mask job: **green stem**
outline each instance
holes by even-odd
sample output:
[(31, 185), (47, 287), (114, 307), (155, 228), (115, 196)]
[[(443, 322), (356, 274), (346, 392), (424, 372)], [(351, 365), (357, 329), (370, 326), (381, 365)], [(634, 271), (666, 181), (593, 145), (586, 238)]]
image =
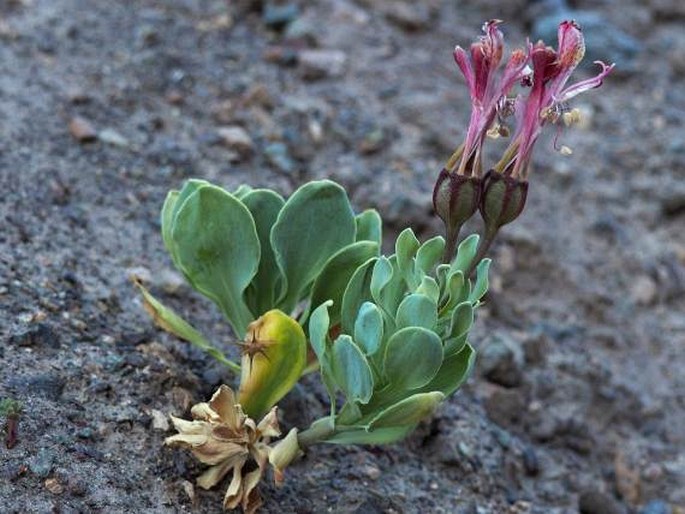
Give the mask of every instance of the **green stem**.
[(451, 263), (454, 258), (457, 246), (458, 239), (461, 229), (461, 225), (455, 227), (451, 227), (445, 222), (446, 230), (446, 243), (444, 252), (443, 257), (443, 263), (447, 264)]
[(499, 227), (486, 225), (484, 232), (479, 244), (477, 252), (465, 274), (465, 279), (468, 280), (471, 276), (478, 265), (486, 255), (492, 244), (498, 232)]
[(298, 444), (303, 451), (308, 447), (321, 442), (325, 440), (336, 433), (333, 419), (330, 417), (326, 417), (313, 422), (308, 429), (298, 433)]

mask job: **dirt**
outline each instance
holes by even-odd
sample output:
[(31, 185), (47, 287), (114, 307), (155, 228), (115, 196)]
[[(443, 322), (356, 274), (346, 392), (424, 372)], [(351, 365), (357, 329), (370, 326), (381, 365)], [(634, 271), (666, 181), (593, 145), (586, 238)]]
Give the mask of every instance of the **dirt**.
[[(357, 208), (377, 207), (387, 220), (387, 240), (409, 223), (425, 237), (441, 229), (431, 212), (430, 192), (441, 164), (461, 140), (468, 117), (468, 93), (451, 59), (451, 47), (471, 41), (484, 19), (503, 18), (508, 39), (521, 44), (535, 23), (525, 2), (319, 0), (302, 2), (296, 11), (257, 13), (254, 2), (207, 0), (100, 2), (84, 0), (1, 0), (0, 13), (0, 396), (22, 402), (16, 446), (0, 449), (0, 512), (219, 512), (224, 490), (192, 491), (199, 467), (187, 453), (162, 447), (167, 413), (186, 414), (190, 404), (207, 398), (218, 384), (235, 378), (205, 356), (152, 327), (128, 278), (133, 273), (148, 275), (156, 292), (231, 353), (230, 333), (213, 306), (178, 282), (160, 238), (158, 216), (165, 193), (189, 177), (202, 177), (232, 188), (242, 183), (276, 188), (286, 194), (307, 179), (331, 177), (348, 187)], [(619, 67), (603, 88), (577, 99), (587, 124), (561, 136), (574, 153), (566, 158), (553, 151), (550, 137), (538, 144), (526, 213), (495, 244), (492, 288), (473, 335), (482, 363), (468, 384), (406, 442), (385, 447), (316, 447), (289, 470), (284, 488), (264, 485), (265, 512), (548, 513), (685, 512), (685, 188), (685, 77), (683, 11), (679, 1), (617, 2), (575, 2), (576, 9), (592, 9), (606, 24), (597, 34), (612, 30), (637, 41), (637, 54), (614, 57), (610, 44), (592, 51)], [(314, 377), (307, 378), (282, 403), (282, 427), (303, 426), (326, 410), (325, 396)]]

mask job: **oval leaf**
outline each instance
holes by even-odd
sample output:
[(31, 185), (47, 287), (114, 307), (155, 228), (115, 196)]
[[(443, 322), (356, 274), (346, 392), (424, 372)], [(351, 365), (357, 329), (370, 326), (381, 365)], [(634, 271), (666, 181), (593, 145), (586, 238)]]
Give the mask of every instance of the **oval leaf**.
[(284, 310), (290, 312), (318, 275), (329, 258), (342, 248), (355, 242), (356, 226), (353, 212), (344, 189), (334, 182), (324, 180), (310, 182), (302, 186), (286, 201), (271, 232), (271, 245), (275, 252), (278, 265), (286, 279), (287, 288), (279, 300), (279, 306)]
[(382, 220), (378, 212), (374, 209), (367, 209), (355, 217), (357, 231), (356, 238), (357, 241), (370, 241), (375, 242), (380, 246), (382, 243)]
[(243, 293), (256, 273), (260, 256), (260, 247), (254, 221), (248, 209), (237, 199), (222, 189), (212, 185), (202, 185), (183, 202), (176, 215), (171, 234), (180, 267), (196, 289), (216, 302), (227, 318), (238, 337), (243, 338), (248, 325), (254, 317), (243, 300)]
[(373, 419), (367, 429), (372, 433), (379, 429), (407, 425), (414, 426), (431, 415), (445, 398), (444, 394), (438, 391), (415, 394), (397, 403), (386, 409)]
[(435, 329), (437, 322), (437, 308), (435, 303), (429, 298), (422, 294), (411, 294), (404, 298), (398, 308), (396, 318), (396, 326), (398, 330), (407, 327), (422, 327), (431, 330)]
[(354, 332), (354, 340), (368, 356), (373, 355), (380, 348), (383, 336), (383, 317), (376, 305), (370, 302), (364, 302), (361, 307), (355, 323)]
[(368, 402), (372, 396), (374, 384), (372, 372), (365, 357), (359, 348), (348, 335), (340, 335), (333, 344), (333, 356), (332, 363), (333, 373), (336, 380), (337, 384), (344, 393), (348, 402), (358, 402), (364, 404)]
[(440, 368), (443, 358), (443, 349), (441, 340), (434, 332), (420, 327), (409, 327), (396, 332), (389, 340), (385, 351), (384, 364), (385, 375), (394, 388), (415, 389), (423, 386), (432, 380)]
[(358, 268), (353, 274), (347, 286), (343, 295), (341, 318), (343, 332), (350, 334), (354, 332), (354, 324), (359, 310), (363, 302), (372, 299), (370, 288), (374, 266), (378, 259), (374, 258), (368, 261)]

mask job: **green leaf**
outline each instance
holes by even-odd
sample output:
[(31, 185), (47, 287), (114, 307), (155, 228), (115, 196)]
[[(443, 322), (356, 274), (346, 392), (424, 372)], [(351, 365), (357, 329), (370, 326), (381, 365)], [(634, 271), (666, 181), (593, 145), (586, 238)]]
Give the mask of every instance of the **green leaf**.
[(469, 283), (464, 278), (463, 272), (459, 270), (452, 270), (447, 278), (446, 291), (446, 303), (440, 310), (440, 316), (447, 314), (460, 303), (467, 299), (470, 290)]
[(354, 332), (354, 340), (368, 356), (375, 354), (381, 345), (383, 334), (383, 317), (376, 305), (370, 302), (364, 302), (361, 307), (355, 323)]
[(465, 273), (469, 267), (477, 252), (479, 237), (477, 234), (473, 234), (466, 238), (459, 244), (456, 257), (452, 265), (452, 269), (457, 269)]
[(171, 238), (171, 232), (173, 216), (175, 212), (175, 208), (180, 192), (172, 189), (167, 195), (164, 202), (161, 213), (161, 226), (162, 236), (165, 247), (172, 257), (172, 259), (175, 259), (173, 247), (173, 242)]
[(242, 339), (245, 335), (247, 326), (254, 318), (243, 300), (243, 293), (257, 271), (260, 255), (260, 246), (253, 219), (248, 209), (237, 199), (219, 187), (204, 184), (191, 194), (179, 209), (170, 235), (175, 247), (179, 265), (196, 289), (217, 303), (229, 321), (236, 335)]
[(325, 440), (327, 443), (348, 445), (355, 444), (369, 444), (376, 445), (393, 443), (404, 439), (410, 432), (414, 430), (415, 425), (408, 425), (386, 428), (382, 428), (369, 432), (363, 427), (351, 430), (341, 431)]
[(444, 252), (445, 242), (441, 236), (436, 236), (425, 242), (419, 249), (416, 256), (416, 268), (424, 274), (428, 276), (441, 260)]
[(405, 280), (411, 289), (415, 289), (418, 285), (418, 280), (414, 275), (414, 257), (421, 245), (410, 227), (401, 232), (396, 241), (396, 247), (397, 265), (401, 275)]
[(378, 212), (374, 209), (367, 209), (355, 217), (357, 231), (356, 238), (357, 241), (369, 241), (376, 242), (380, 246), (382, 243), (382, 221)]
[(285, 203), (282, 197), (273, 191), (266, 189), (254, 189), (245, 193), (241, 199), (242, 203), (248, 208), (254, 220), (261, 250), (261, 255), (258, 270), (246, 293), (246, 300), (253, 313), (258, 316), (273, 308), (280, 294), (280, 290), (283, 285), (283, 278), (277, 264), (275, 255), (270, 243), (270, 233), (280, 211)]
[(330, 257), (342, 248), (355, 242), (356, 226), (353, 212), (344, 189), (334, 182), (324, 180), (310, 182), (299, 188), (285, 203), (271, 232), (271, 241), (279, 267), (286, 278), (287, 288), (279, 300), (279, 306), (284, 310), (290, 312), (306, 292)]
[(470, 375), (475, 359), (475, 350), (467, 343), (461, 351), (450, 355), (446, 355), (444, 360), (438, 372), (431, 382), (421, 389), (422, 392), (437, 391), (442, 392), (445, 396), (449, 396), (457, 390)]
[(433, 303), (437, 305), (440, 298), (440, 288), (436, 280), (429, 276), (424, 276), (419, 287), (414, 291), (417, 293), (423, 294), (430, 298), (433, 302)]
[(474, 287), (469, 296), (469, 301), (474, 304), (478, 304), (487, 291), (489, 286), (488, 273), (491, 262), (490, 258), (484, 259), (478, 264), (476, 274), (476, 281)]
[(474, 320), (474, 310), (472, 305), (468, 300), (458, 305), (453, 311), (448, 331), (444, 338), (445, 342), (445, 354), (451, 354), (461, 350), (465, 343), (470, 329)]
[(254, 189), (250, 186), (245, 184), (241, 184), (233, 193), (233, 195), (237, 198), (242, 200), (245, 196), (253, 190)]
[(334, 326), (340, 322), (342, 306), (342, 298), (352, 276), (359, 267), (370, 259), (378, 255), (379, 249), (377, 242), (361, 241), (343, 248), (331, 257), (315, 280), (311, 295), (311, 306), (315, 307), (327, 300), (333, 300), (334, 304), (330, 312), (331, 322)]
[(320, 371), (322, 379), (330, 398), (331, 406), (331, 415), (335, 415), (336, 401), (335, 397), (336, 385), (332, 370), (328, 338), (330, 323), (328, 309), (334, 302), (330, 300), (323, 303), (313, 311), (309, 319), (309, 327), (310, 343), (318, 359)]
[(431, 299), (424, 295), (415, 293), (407, 296), (403, 299), (398, 308), (396, 318), (396, 327), (398, 330), (406, 327), (422, 327), (431, 330), (435, 329), (437, 322), (437, 309), (436, 305)]
[(360, 349), (348, 335), (340, 335), (333, 344), (332, 370), (337, 384), (344, 393), (348, 401), (353, 402), (367, 403), (371, 398), (374, 386), (373, 375), (365, 356)]
[(420, 327), (409, 327), (398, 331), (388, 341), (385, 352), (384, 361), (384, 369), (385, 375), (393, 388), (402, 388), (408, 390), (420, 388), (432, 380), (440, 368), (443, 358), (443, 350), (442, 343), (438, 335), (431, 331)]
[(341, 319), (343, 332), (350, 334), (354, 332), (354, 324), (360, 308), (364, 302), (372, 299), (370, 290), (370, 286), (372, 279), (373, 270), (378, 259), (374, 258), (369, 260), (358, 268), (352, 276), (347, 286), (343, 295)]
[(381, 303), (381, 292), (386, 285), (391, 281), (393, 274), (393, 267), (388, 258), (384, 256), (378, 258), (375, 264), (370, 285), (370, 289), (371, 295), (376, 302), (377, 303)]
[(144, 302), (143, 306), (155, 323), (164, 330), (194, 345), (210, 355), (218, 361), (235, 371), (240, 372), (240, 366), (227, 358), (219, 349), (215, 347), (198, 331), (172, 310), (164, 305), (158, 300), (140, 283), (136, 281), (136, 285), (142, 293)]
[(445, 395), (438, 391), (415, 394), (399, 402), (384, 410), (372, 420), (367, 429), (372, 433), (380, 429), (401, 426), (414, 426), (423, 420), (432, 415), (439, 405), (445, 399)]

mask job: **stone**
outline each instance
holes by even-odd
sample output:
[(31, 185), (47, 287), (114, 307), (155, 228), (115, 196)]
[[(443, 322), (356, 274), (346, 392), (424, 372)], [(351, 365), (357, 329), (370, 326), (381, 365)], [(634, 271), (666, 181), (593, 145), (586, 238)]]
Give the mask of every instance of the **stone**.
[(665, 501), (656, 499), (650, 501), (643, 507), (639, 510), (639, 514), (671, 514), (674, 512), (669, 505)]
[(152, 421), (152, 428), (155, 430), (165, 431), (165, 432), (169, 430), (169, 424), (168, 417), (164, 413), (160, 411), (155, 409), (151, 409), (150, 414)]
[(57, 495), (61, 494), (64, 490), (64, 488), (60, 482), (55, 478), (49, 478), (44, 482), (45, 488), (53, 494)]
[(389, 22), (408, 32), (421, 31), (430, 28), (432, 15), (430, 8), (425, 2), (401, 1), (393, 0), (385, 4), (385, 15)]
[(631, 504), (635, 504), (639, 501), (640, 493), (640, 474), (638, 470), (630, 468), (626, 462), (623, 454), (618, 453), (614, 461), (614, 469), (616, 485), (616, 489), (620, 495), (622, 499)]
[(539, 461), (536, 453), (534, 447), (530, 446), (525, 446), (522, 453), (522, 460), (525, 472), (529, 476), (535, 476), (539, 474), (540, 468)]
[(303, 50), (298, 55), (298, 62), (303, 78), (309, 80), (315, 80), (325, 78), (333, 78), (342, 76), (345, 72), (347, 64), (347, 56), (345, 52), (338, 50)]
[(239, 126), (228, 126), (217, 129), (217, 134), (220, 138), (221, 142), (228, 148), (237, 152), (242, 156), (246, 156), (251, 154), (254, 148), (253, 140), (245, 129)]
[(485, 409), (488, 416), (491, 420), (501, 426), (506, 426), (517, 423), (521, 420), (521, 416), (525, 411), (525, 403), (523, 397), (519, 391), (514, 389), (509, 389), (495, 386), (490, 389), (485, 400)]
[(489, 343), (485, 345), (480, 354), (480, 365), (483, 376), (491, 382), (506, 387), (517, 387), (521, 385), (523, 378), (524, 352), (516, 340), (500, 335), (492, 339)]
[(287, 145), (281, 142), (276, 142), (268, 145), (264, 150), (265, 155), (270, 164), (280, 171), (289, 174), (293, 173), (296, 169), (296, 164), (290, 156), (288, 150)]
[(275, 4), (270, 2), (264, 8), (262, 16), (262, 20), (266, 26), (275, 30), (282, 30), (298, 18), (300, 12), (296, 3)]
[(77, 116), (71, 119), (68, 126), (69, 132), (78, 142), (83, 143), (93, 142), (98, 138), (98, 134), (92, 123), (82, 117)]
[(580, 493), (578, 504), (580, 514), (626, 514), (626, 511), (620, 503), (607, 494), (596, 490), (586, 490)]
[(642, 275), (637, 277), (636, 277), (631, 286), (630, 291), (631, 297), (636, 304), (645, 306), (653, 304), (657, 298), (658, 290), (656, 282), (650, 277), (646, 275)]
[(41, 448), (33, 459), (29, 463), (29, 468), (31, 472), (40, 478), (46, 478), (52, 470), (55, 459), (55, 455), (49, 450), (45, 448)]
[(38, 323), (17, 334), (10, 336), (9, 340), (9, 344), (24, 347), (52, 348), (56, 349), (60, 347), (60, 339), (58, 333), (49, 325), (45, 323)]
[(112, 129), (103, 129), (98, 135), (98, 139), (102, 142), (114, 146), (118, 147), (125, 148), (129, 146), (129, 141), (123, 136), (116, 131)]
[(361, 474), (372, 480), (377, 480), (381, 475), (381, 470), (377, 467), (373, 465), (368, 464), (361, 467)]

